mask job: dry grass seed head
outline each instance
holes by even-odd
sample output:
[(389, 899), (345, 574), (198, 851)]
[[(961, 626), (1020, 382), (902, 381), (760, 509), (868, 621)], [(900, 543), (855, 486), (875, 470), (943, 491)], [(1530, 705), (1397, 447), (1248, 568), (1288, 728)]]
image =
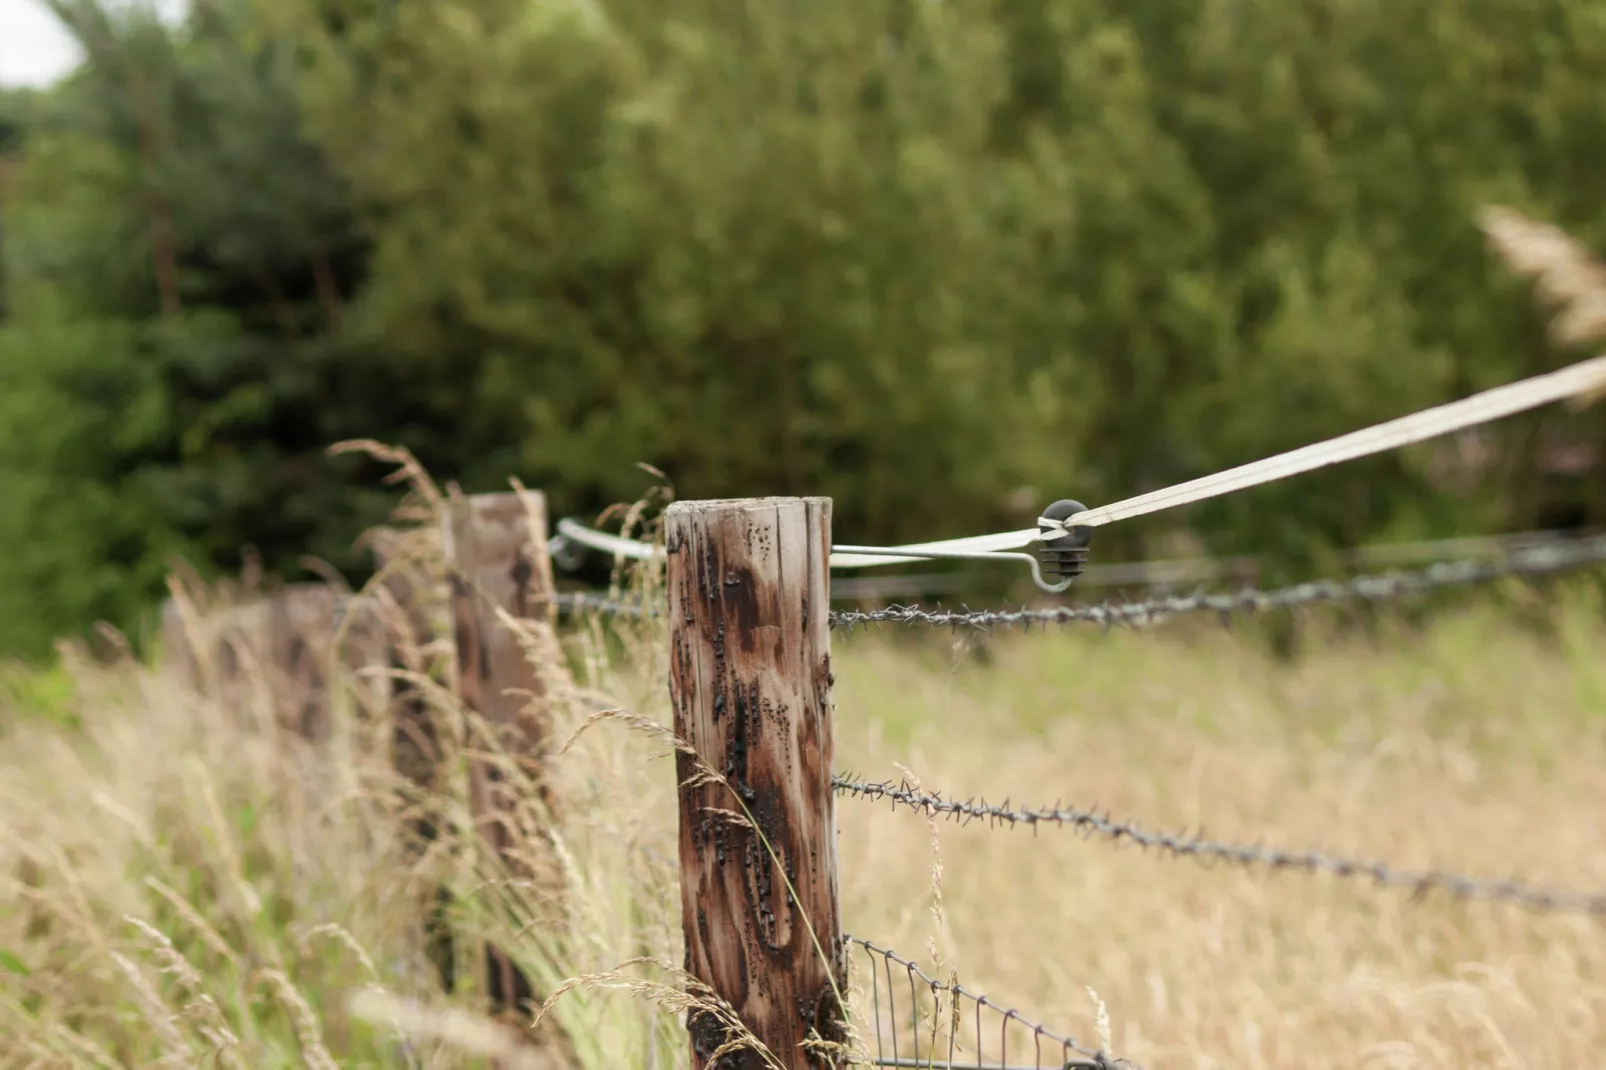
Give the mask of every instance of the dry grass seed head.
[(1552, 338), (1563, 345), (1574, 345), (1606, 338), (1606, 269), (1587, 248), (1554, 225), (1539, 223), (1508, 207), (1492, 206), (1480, 212), (1479, 223), (1493, 249), (1514, 272), (1535, 279), (1537, 298), (1557, 311), (1551, 325)]
[(224, 961), (233, 961), (238, 957), (237, 953), (214, 927), (204, 917), (189, 900), (155, 876), (146, 876), (144, 884), (162, 898), (175, 912), (199, 937), (214, 954)]
[(321, 1023), (312, 1007), (286, 974), (278, 969), (269, 968), (258, 971), (255, 976), (260, 981), (266, 982), (280, 1003), (289, 1014), (295, 1028), (302, 1055), (312, 1070), (340, 1070), (337, 1063), (324, 1043)]
[(336, 942), (351, 952), (367, 974), (377, 981), (379, 977), (379, 972), (368, 952), (348, 929), (337, 923), (326, 923), (317, 926), (307, 932), (303, 944), (309, 946), (316, 939), (325, 938)]
[(130, 986), (143, 1010), (143, 1017), (163, 1047), (163, 1063), (180, 1060), (177, 1065), (193, 1065), (186, 1062), (196, 1054), (177, 1025), (178, 1015), (170, 1008), (152, 983), (132, 960), (116, 951), (110, 951), (109, 956)]

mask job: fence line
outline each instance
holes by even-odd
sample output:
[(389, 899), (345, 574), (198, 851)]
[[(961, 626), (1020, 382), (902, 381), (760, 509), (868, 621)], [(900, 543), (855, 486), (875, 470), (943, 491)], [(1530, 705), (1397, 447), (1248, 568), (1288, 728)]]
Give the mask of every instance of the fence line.
[[(1226, 594), (1167, 596), (1147, 600), (1013, 610), (925, 610), (918, 606), (889, 606), (878, 610), (832, 610), (831, 625), (848, 628), (887, 623), (974, 627), (1052, 625), (1086, 622), (1102, 624), (1142, 624), (1176, 613), (1284, 608), (1315, 602), (1359, 599), (1376, 601), (1439, 586), (1477, 583), (1512, 575), (1541, 575), (1606, 561), (1606, 532), (1574, 537), (1548, 531), (1498, 537), (1436, 540), (1362, 547), (1342, 555), (1347, 562), (1411, 562), (1438, 551), (1462, 555), (1460, 560), (1438, 561), (1433, 569), (1474, 569), (1473, 575), (1433, 579), (1389, 594), (1384, 588), (1398, 581), (1390, 574), (1365, 576), (1345, 581), (1319, 580), (1267, 591), (1245, 588)], [(1206, 558), (1088, 565), (1076, 586), (1161, 586), (1247, 572), (1257, 559), (1250, 556), (1221, 559)], [(832, 582), (832, 600), (875, 598), (879, 594), (963, 589), (964, 575), (936, 574), (907, 577), (837, 579)], [(572, 591), (551, 593), (550, 604), (563, 613), (646, 618), (659, 617), (662, 607), (612, 596), (605, 592)], [(291, 584), (266, 599), (305, 600), (313, 589), (330, 602), (334, 625), (374, 596), (340, 591), (316, 584)], [(1564, 560), (1533, 569), (1526, 564), (1535, 554), (1563, 554)], [(248, 629), (248, 617), (258, 609), (234, 606), (235, 630)], [(164, 605), (164, 618), (177, 627), (177, 609), (171, 599)], [(1474, 558), (1502, 554), (1506, 558), (1480, 564)]]
[[(1057, 624), (1146, 625), (1186, 613), (1278, 610), (1339, 601), (1377, 602), (1510, 577), (1542, 577), (1606, 563), (1606, 535), (1506, 546), (1503, 558), (1439, 562), (1419, 571), (1318, 580), (1281, 588), (1018, 610), (829, 610), (829, 500), (774, 499), (674, 505), (663, 557), (670, 570), (664, 604), (585, 592), (552, 594), (545, 575), (539, 522), (520, 525), (528, 500), (500, 519), (495, 551), (482, 561), (464, 556), (491, 511), (488, 495), (467, 499), (445, 533), (447, 576), (458, 575), (452, 650), (465, 700), (502, 723), (523, 715), (492, 700), (508, 688), (532, 684), (510, 661), (484, 676), (486, 650), (508, 646), (494, 614), (468, 613), (470, 589), (512, 581), (494, 600), (518, 617), (542, 616), (548, 606), (570, 613), (669, 619), (675, 732), (693, 748), (681, 753), (681, 872), (685, 935), (700, 979), (726, 1000), (789, 1070), (816, 1065), (798, 1033), (800, 1008), (808, 1036), (833, 1042), (846, 1012), (834, 996), (852, 958), (869, 959), (876, 1066), (1014, 1069), (1009, 1053), (1029, 1051), (1036, 1067), (1108, 1068), (1124, 1064), (961, 987), (934, 979), (911, 960), (841, 931), (836, 891), (834, 800), (840, 796), (884, 801), (928, 816), (1034, 828), (1052, 825), (1202, 863), (1322, 873), (1413, 891), (1606, 918), (1606, 892), (1580, 892), (1346, 859), (1320, 851), (1288, 851), (1151, 831), (1092, 809), (1019, 808), (922, 792), (902, 783), (865, 781), (830, 769), (830, 631), (889, 624), (985, 628)], [(387, 595), (337, 595), (329, 588), (304, 602), (321, 606), (294, 649), (298, 672), (329, 625), (366, 627), (360, 656), (369, 664), (384, 660), (373, 644), (396, 646), (381, 620)], [(256, 620), (279, 621), (271, 649), (283, 648), (284, 610), (246, 607), (205, 632), (206, 641), (248, 633)], [(504, 1008), (533, 997), (496, 949), (486, 948), (488, 978)], [(708, 1021), (688, 1022), (694, 1068), (701, 1068), (725, 1040)], [(402, 609), (417, 628), (440, 632), (445, 618), (423, 619), (432, 598), (419, 585)], [(493, 820), (509, 803), (490, 804), (490, 770), (480, 770), (474, 816)], [(539, 780), (539, 748), (532, 744), (526, 757)], [(750, 971), (762, 962), (766, 983), (753, 986)], [(177, 650), (192, 667), (202, 652)], [(840, 947), (834, 963), (819, 952)], [(751, 642), (758, 629), (774, 640)], [(320, 674), (309, 687), (330, 686)]]
[(860, 781), (844, 775), (832, 778), (837, 794), (889, 802), (929, 816), (948, 817), (963, 824), (981, 820), (993, 827), (1056, 825), (1120, 844), (1125, 842), (1180, 858), (1192, 858), (1205, 863), (1220, 861), (1237, 867), (1324, 872), (1340, 878), (1370, 879), (1376, 886), (1410, 889), (1416, 898), (1438, 890), (1459, 899), (1512, 903), (1540, 911), (1606, 917), (1606, 891), (1586, 892), (1541, 888), (1506, 879), (1492, 880), (1439, 871), (1409, 871), (1378, 862), (1355, 861), (1317, 850), (1291, 851), (1213, 841), (1189, 835), (1154, 832), (1095, 810), (1061, 807), (1011, 808), (1007, 802), (996, 805), (981, 799), (961, 800), (946, 798), (939, 792), (919, 792), (902, 783)]
[[(1422, 441), (1560, 400), (1599, 394), (1606, 382), (1606, 356), (1210, 475), (1090, 509), (1066, 498), (1047, 507), (1032, 529), (893, 547), (844, 547), (833, 553), (829, 498), (783, 498), (674, 503), (664, 514), (666, 538), (660, 547), (559, 522), (555, 546), (543, 547), (544, 507), (517, 506), (492, 533), (476, 521), (485, 496), (451, 503), (443, 538), (452, 593), (457, 687), (463, 702), (497, 728), (525, 717), (505, 700), (511, 687), (531, 683), (531, 667), (504, 656), (517, 648), (475, 593), (491, 586), (494, 606), (524, 617), (550, 611), (550, 557), (571, 558), (575, 542), (623, 557), (667, 563), (672, 712), (678, 749), (680, 877), (687, 970), (788, 1070), (844, 1063), (847, 1008), (843, 1002), (846, 971), (836, 867), (834, 807), (837, 794), (882, 798), (920, 811), (1033, 825), (1050, 822), (1200, 860), (1367, 877), (1378, 883), (1606, 916), (1606, 898), (1436, 873), (1411, 873), (1311, 852), (1291, 853), (1149, 832), (1092, 811), (1013, 810), (851, 780), (833, 771), (830, 634), (833, 628), (888, 623), (981, 627), (1060, 623), (1143, 624), (1179, 613), (1277, 609), (1342, 600), (1374, 601), (1509, 576), (1538, 576), (1606, 562), (1606, 540), (1517, 549), (1505, 561), (1437, 563), (1419, 572), (1316, 581), (1269, 592), (1255, 590), (1037, 610), (932, 612), (915, 607), (831, 613), (829, 570), (942, 558), (1025, 559), (1039, 588), (1058, 593), (1081, 574), (1092, 529)], [(905, 959), (860, 940), (867, 955), (881, 955), (890, 993), (893, 964), (904, 967), (911, 990), (911, 1027), (918, 1023), (917, 979), (928, 986), (936, 1013), (946, 991), (953, 1014), (967, 997), (977, 1013), (976, 1065), (984, 1060), (980, 1021), (986, 999), (936, 981)], [(718, 1016), (693, 1012), (686, 1021), (693, 1070), (723, 1062), (733, 1036)], [(488, 949), (485, 980), (503, 1011), (529, 1002), (528, 983), (496, 949)], [(1043, 1068), (1042, 1041), (1061, 1046), (1059, 1066), (1112, 1068), (1109, 1057), (1034, 1025), (1036, 1067)], [(476, 766), (471, 809), (477, 823), (505, 818), (509, 800), (493, 796), (493, 769)], [(309, 686), (327, 686), (306, 668), (312, 644), (283, 621)], [(629, 614), (625, 601), (567, 598), (568, 609)], [(890, 1064), (882, 1050), (876, 987), (878, 1064), (919, 1066), (918, 1030), (908, 1063), (895, 1045)], [(511, 744), (540, 771), (534, 732), (519, 732)], [(1008, 1029), (1020, 1016), (1003, 1011), (998, 1062), (1008, 1066)], [(510, 846), (505, 830), (485, 835), (494, 851)], [(958, 1029), (949, 1023), (948, 1066), (958, 1049)], [(636, 616), (664, 612), (661, 606), (637, 605)], [(1043, 559), (1012, 551), (1034, 546)]]
[(1602, 536), (1567, 545), (1542, 546), (1516, 551), (1503, 560), (1449, 562), (1417, 571), (1364, 575), (1344, 580), (1319, 579), (1268, 591), (1249, 588), (1229, 593), (1202, 593), (1129, 602), (1011, 610), (924, 610), (917, 606), (861, 611), (834, 611), (831, 615), (832, 626), (849, 628), (885, 623), (984, 628), (999, 626), (1063, 625), (1078, 622), (1112, 626), (1149, 624), (1177, 614), (1211, 612), (1226, 616), (1239, 611), (1262, 611), (1344, 601), (1382, 602), (1438, 589), (1472, 585), (1513, 577), (1542, 577), (1606, 563), (1606, 536)]
[[(1259, 612), (1346, 601), (1383, 602), (1439, 589), (1482, 584), (1513, 577), (1538, 578), (1606, 564), (1606, 534), (1510, 549), (1504, 559), (1439, 562), (1421, 570), (1361, 575), (1346, 579), (1318, 579), (1269, 590), (1247, 587), (1233, 592), (1167, 596), (1144, 600), (1005, 610), (929, 610), (916, 606), (894, 606), (873, 610), (832, 610), (828, 616), (832, 627), (849, 629), (882, 624), (923, 624), (936, 627), (1046, 626), (1091, 623), (1107, 627), (1150, 625), (1177, 614)], [(585, 593), (555, 594), (553, 603), (568, 612), (641, 617), (658, 617), (663, 607)]]
[[(1577, 530), (1539, 530), (1492, 536), (1478, 536), (1368, 544), (1338, 552), (1336, 558), (1347, 567), (1401, 566), (1503, 556), (1519, 550), (1605, 535), (1605, 530), (1581, 529)], [(1087, 564), (1077, 579), (1076, 588), (1124, 586), (1163, 587), (1231, 578), (1249, 582), (1264, 564), (1261, 558), (1250, 553), (1225, 557), (1198, 557)], [(892, 576), (845, 576), (833, 579), (832, 598), (837, 599), (874, 599), (886, 596), (959, 592), (974, 582), (976, 572), (947, 572)], [(571, 572), (583, 563), (585, 550), (598, 548), (568, 539), (553, 551), (554, 563)], [(567, 519), (568, 531), (590, 531)], [(612, 546), (616, 536), (604, 536), (609, 542), (598, 545)]]

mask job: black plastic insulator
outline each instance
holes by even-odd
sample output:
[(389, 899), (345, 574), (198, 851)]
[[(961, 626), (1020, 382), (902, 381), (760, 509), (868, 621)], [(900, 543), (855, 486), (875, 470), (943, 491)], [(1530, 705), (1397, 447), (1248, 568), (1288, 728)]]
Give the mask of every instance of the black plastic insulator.
[[(1084, 570), (1094, 529), (1088, 525), (1071, 528), (1068, 534), (1043, 542), (1038, 552), (1045, 578), (1053, 580), (1069, 580), (1081, 575)], [(1041, 518), (1063, 521), (1087, 509), (1083, 504), (1074, 500), (1065, 499), (1055, 502), (1042, 511)], [(1048, 527), (1040, 525), (1040, 530), (1047, 531)]]

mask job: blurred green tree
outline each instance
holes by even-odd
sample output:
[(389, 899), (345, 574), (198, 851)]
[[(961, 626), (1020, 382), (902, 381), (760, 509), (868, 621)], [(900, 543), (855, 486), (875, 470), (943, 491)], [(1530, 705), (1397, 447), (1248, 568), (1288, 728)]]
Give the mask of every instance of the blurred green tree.
[(0, 335), (0, 542), (12, 549), (0, 557), (0, 648), (29, 652), (44, 650), (54, 636), (100, 619), (131, 626), (158, 593), (171, 555), (182, 554), (207, 570), (237, 561), (243, 544), (259, 545), (270, 567), (292, 574), (308, 552), (355, 566), (351, 543), (358, 530), (384, 515), (386, 496), (370, 488), (373, 474), (323, 456), (332, 439), (385, 426), (404, 438), (411, 429), (406, 397), (379, 387), (369, 377), (383, 365), (339, 337), (341, 311), (360, 281), (365, 250), (343, 207), (344, 187), (297, 131), (292, 49), (253, 33), (246, 4), (200, 4), (181, 34), (141, 7), (108, 7), (90, 0), (56, 0), (53, 6), (84, 47), (87, 63), (35, 110), (6, 204), (6, 320)]
[[(80, 75), (26, 109), (26, 159), (6, 200), (0, 464), (0, 541), (25, 548), (0, 565), (0, 648), (102, 615), (125, 621), (176, 551), (221, 567), (249, 541), (282, 570), (310, 551), (355, 570), (350, 538), (384, 510), (369, 468), (324, 457), (328, 443), (355, 434), (400, 442), (468, 490), (499, 489), (511, 473), (548, 490), (557, 512), (588, 512), (643, 492), (642, 461), (664, 470), (682, 497), (821, 492), (835, 498), (838, 535), (856, 541), (935, 537), (1024, 523), (1054, 497), (1105, 502), (1292, 447), (1557, 365), (1527, 287), (1492, 262), (1473, 223), (1479, 205), (1500, 200), (1556, 222), (1598, 247), (1606, 236), (1592, 177), (1606, 133), (1591, 78), (1606, 56), (1606, 24), (1586, 0), (1497, 0), (1451, 7), (1362, 0), (1166, 0), (1140, 5), (1103, 0), (824, 0), (812, 6), (699, 0), (209, 0), (179, 30), (87, 0), (55, 0), (90, 56)], [(1601, 415), (1550, 411), (1493, 428), (1499, 466), (1453, 494), (1420, 447), (1106, 531), (1099, 556), (1136, 555), (1182, 526), (1219, 551), (1268, 553), (1290, 571), (1364, 538), (1532, 525), (1558, 513), (1606, 524), (1606, 486), (1550, 486), (1536, 476), (1557, 444), (1600, 444)]]

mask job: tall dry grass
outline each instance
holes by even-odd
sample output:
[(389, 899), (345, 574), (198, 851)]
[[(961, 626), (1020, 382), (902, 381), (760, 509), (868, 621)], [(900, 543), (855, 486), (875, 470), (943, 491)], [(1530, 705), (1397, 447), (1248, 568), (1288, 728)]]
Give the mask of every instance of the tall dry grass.
[[(685, 1065), (674, 965), (681, 962), (672, 769), (660, 734), (596, 710), (619, 707), (660, 726), (667, 715), (661, 636), (591, 627), (566, 636), (579, 687), (558, 734), (569, 744), (551, 766), (563, 813), (553, 843), (561, 860), (564, 924), (523, 931), (503, 907), (519, 895), (461, 851), (466, 818), (454, 797), (438, 800), (449, 829), (420, 859), (402, 842), (406, 802), (378, 752), (337, 742), (321, 752), (199, 700), (158, 670), (75, 666), (78, 728), (35, 719), (7, 733), (0, 748), (0, 1035), (0, 1066), (473, 1066), (500, 1051), (503, 1065), (556, 1065), (540, 1052), (516, 1051), (483, 1018), (475, 990), (444, 993), (419, 937), (420, 907), (438, 881), (455, 889), (454, 924), (514, 948), (574, 1046), (574, 1061), (587, 1068)], [(1214, 835), (1583, 887), (1605, 887), (1606, 633), (1597, 603), (1580, 592), (1553, 609), (1547, 638), (1490, 609), (1448, 614), (1427, 630), (1315, 641), (1291, 664), (1226, 631), (1178, 626), (1143, 634), (1072, 631), (989, 641), (837, 635), (839, 761), (858, 773), (1026, 802), (1096, 802), (1155, 827), (1204, 826)], [(1606, 922), (1410, 896), (1310, 875), (1223, 871), (1087, 841), (1072, 833), (956, 827), (848, 799), (839, 808), (844, 927), (928, 964), (1054, 1028), (1095, 1039), (1100, 997), (1114, 1051), (1147, 1067), (1569, 1067), (1592, 1064), (1606, 1045)], [(876, 1045), (860, 991), (859, 1044)], [(471, 950), (461, 941), (459, 976), (472, 977)], [(442, 716), (462, 719), (440, 690)]]

